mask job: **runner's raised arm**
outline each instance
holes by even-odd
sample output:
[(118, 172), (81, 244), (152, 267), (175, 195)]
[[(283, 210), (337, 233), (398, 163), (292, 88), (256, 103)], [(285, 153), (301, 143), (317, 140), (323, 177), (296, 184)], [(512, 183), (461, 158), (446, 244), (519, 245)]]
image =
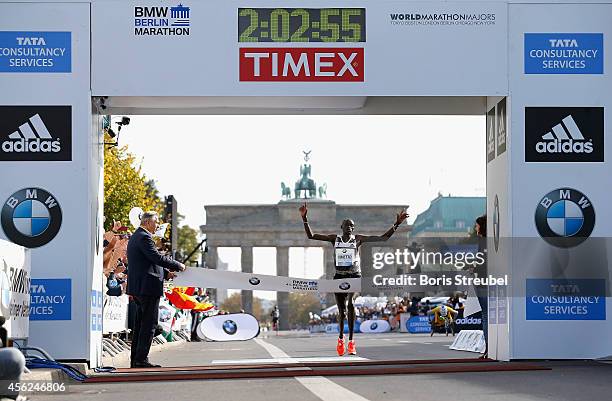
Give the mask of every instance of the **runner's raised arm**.
[(403, 210), (396, 215), (396, 221), (392, 227), (383, 234), (378, 236), (374, 235), (361, 235), (357, 234), (355, 237), (359, 243), (372, 242), (379, 242), (386, 241), (394, 234), (397, 229), (409, 216), (405, 210)]
[(305, 202), (299, 209), (303, 222), (306, 234), (309, 239), (331, 242), (334, 243), (336, 236), (335, 234), (325, 234), (313, 233), (309, 225), (307, 218), (307, 206)]

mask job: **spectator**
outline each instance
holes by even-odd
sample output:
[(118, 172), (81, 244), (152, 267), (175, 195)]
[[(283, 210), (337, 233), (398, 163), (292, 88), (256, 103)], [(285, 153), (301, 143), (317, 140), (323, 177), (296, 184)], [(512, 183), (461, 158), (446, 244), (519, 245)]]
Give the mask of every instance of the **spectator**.
[[(479, 252), (483, 252), (485, 262), (471, 270), (478, 277), (487, 277), (487, 259), (486, 238), (487, 218), (485, 214), (476, 219), (475, 226), (475, 231), (479, 238)], [(481, 318), (485, 343), (485, 350), (482, 356), (485, 359), (488, 355), (488, 286), (476, 286), (475, 290), (481, 307)]]
[(458, 317), (459, 319), (463, 319), (464, 317), (464, 312), (465, 308), (463, 303), (462, 302), (458, 302), (456, 310), (458, 311)]
[(422, 307), (420, 312), (422, 316), (423, 315), (426, 316), (427, 314), (431, 309), (430, 300), (428, 299)]
[(417, 297), (415, 297), (413, 296), (410, 303), (410, 307), (409, 312), (411, 316), (418, 316), (419, 314), (418, 301)]
[[(192, 323), (191, 330), (191, 341), (197, 342), (201, 341), (197, 333), (197, 327), (203, 319), (204, 313), (191, 310)], [(202, 288), (197, 288), (196, 290), (195, 297), (196, 301), (201, 303), (207, 301), (208, 297), (204, 295), (204, 292)]]
[(279, 323), (280, 313), (277, 305), (275, 305), (271, 313), (273, 329), (276, 333), (278, 336), (279, 327)]

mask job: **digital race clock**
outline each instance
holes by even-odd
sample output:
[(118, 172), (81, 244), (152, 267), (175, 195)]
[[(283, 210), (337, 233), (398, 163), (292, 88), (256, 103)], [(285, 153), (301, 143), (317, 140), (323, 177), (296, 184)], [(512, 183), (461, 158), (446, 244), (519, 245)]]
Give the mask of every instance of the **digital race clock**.
[(335, 8), (315, 9), (293, 8), (238, 8), (238, 42), (366, 42), (365, 8)]

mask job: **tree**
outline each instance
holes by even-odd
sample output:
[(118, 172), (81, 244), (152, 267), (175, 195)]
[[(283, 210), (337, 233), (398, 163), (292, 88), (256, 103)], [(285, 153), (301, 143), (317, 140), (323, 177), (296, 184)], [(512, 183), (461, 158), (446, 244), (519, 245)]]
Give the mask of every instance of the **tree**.
[[(125, 226), (129, 224), (128, 213), (134, 207), (139, 207), (146, 211), (152, 210), (161, 213), (163, 209), (163, 203), (159, 196), (152, 180), (147, 180), (135, 158), (128, 150), (127, 146), (121, 147), (105, 147), (104, 154), (104, 203), (105, 229), (109, 230), (112, 226), (114, 220), (121, 221)], [(113, 140), (105, 132), (105, 143)]]
[[(178, 227), (178, 235), (177, 252), (180, 256), (181, 260), (188, 256), (196, 247), (200, 242), (198, 238), (199, 231), (186, 225)], [(201, 251), (198, 249), (190, 258), (185, 264), (189, 265), (199, 260)]]
[(306, 326), (309, 322), (309, 312), (320, 314), (321, 310), (321, 304), (319, 299), (315, 294), (307, 293), (289, 293), (289, 324), (292, 326), (298, 325), (299, 326)]
[[(232, 313), (239, 313), (242, 308), (243, 310), (241, 299), (241, 293), (234, 293), (223, 302), (220, 309)], [(257, 297), (253, 297), (253, 314), (260, 322), (265, 320), (265, 315), (262, 306), (261, 300)]]

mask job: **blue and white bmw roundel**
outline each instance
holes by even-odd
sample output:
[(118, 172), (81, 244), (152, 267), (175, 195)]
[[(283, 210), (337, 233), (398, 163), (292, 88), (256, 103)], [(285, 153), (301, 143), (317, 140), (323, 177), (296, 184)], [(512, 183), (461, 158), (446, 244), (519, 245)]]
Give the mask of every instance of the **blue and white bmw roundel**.
[(591, 234), (594, 228), (595, 222), (595, 214), (593, 206), (589, 198), (580, 191), (570, 188), (561, 188), (550, 192), (541, 199), (536, 209), (535, 222), (538, 232), (543, 239), (552, 245), (565, 248), (576, 246), (586, 240)]

